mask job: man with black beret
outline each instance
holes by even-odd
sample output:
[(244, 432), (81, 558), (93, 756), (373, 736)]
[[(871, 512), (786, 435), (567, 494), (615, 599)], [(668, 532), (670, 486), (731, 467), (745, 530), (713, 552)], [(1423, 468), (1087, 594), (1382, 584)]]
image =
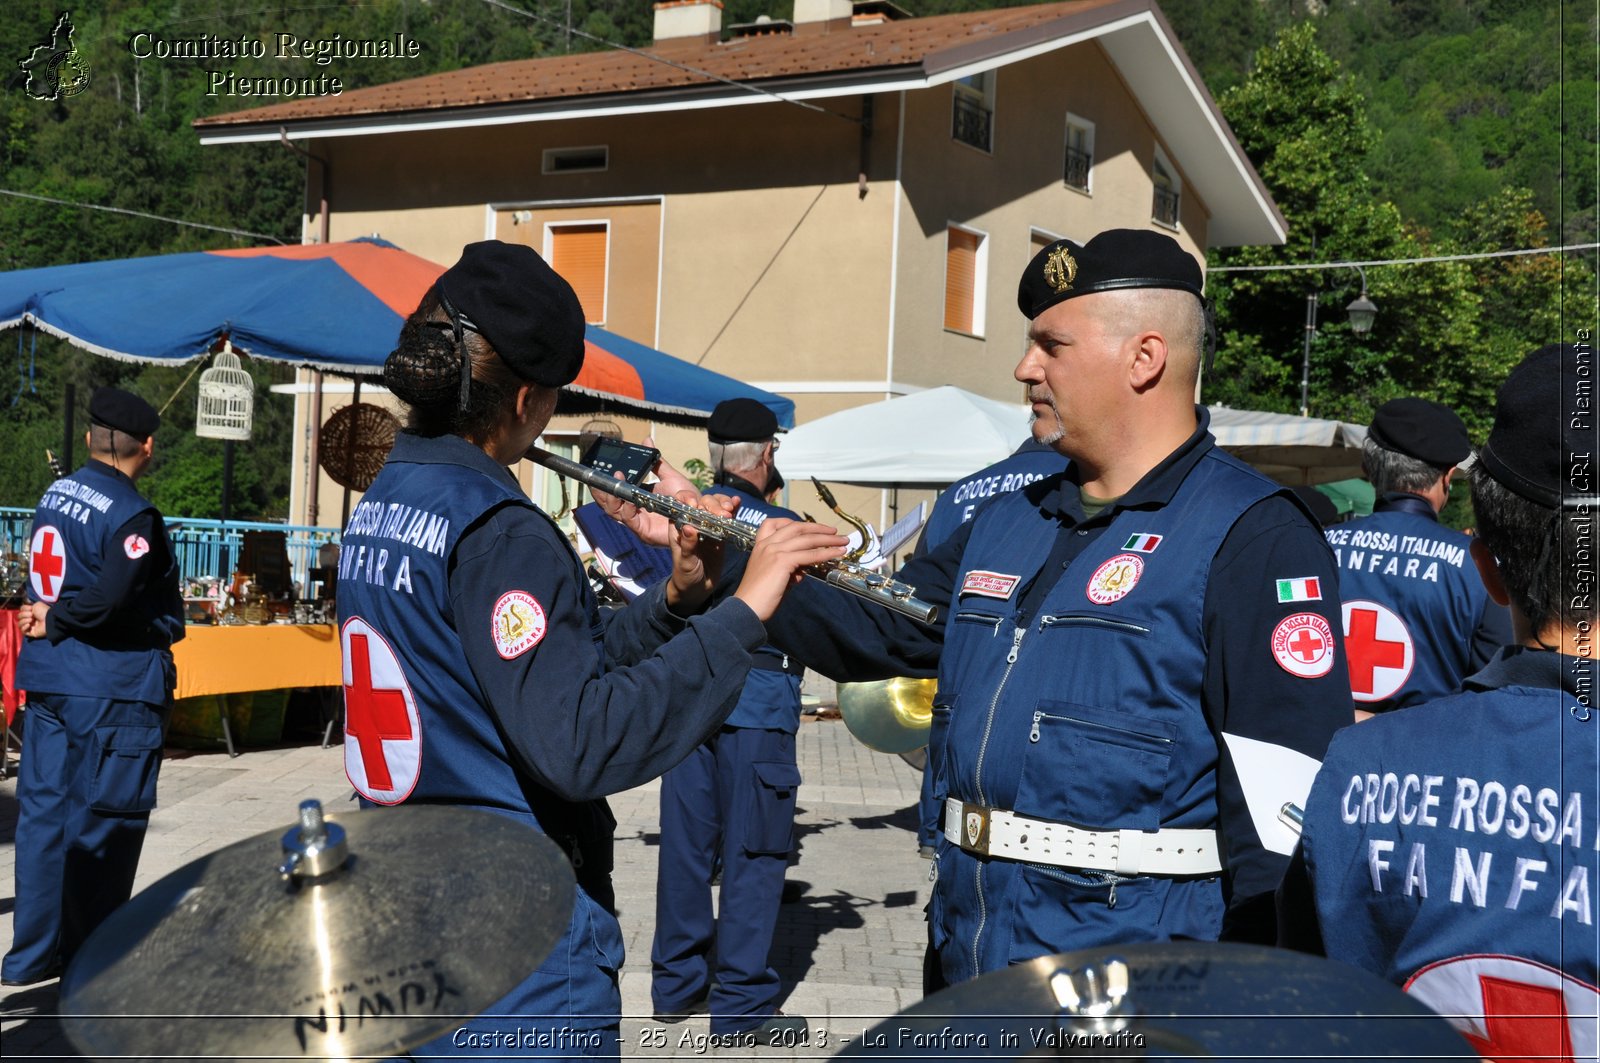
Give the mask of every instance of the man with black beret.
[(1469, 559), (1470, 538), (1438, 523), (1437, 516), (1449, 497), (1452, 480), (1472, 451), (1462, 419), (1446, 406), (1423, 398), (1409, 397), (1388, 401), (1377, 409), (1363, 445), (1362, 466), (1378, 497), (1372, 514), (1325, 531), (1338, 562), (1347, 666), (1358, 720), (1457, 691), (1463, 678), (1481, 668), (1512, 637), (1508, 612), (1490, 598)]
[[(790, 852), (794, 845), (793, 822), (800, 778), (795, 743), (800, 717), (803, 665), (768, 645), (752, 654), (752, 666), (732, 714), (690, 756), (663, 776), (655, 933), (652, 948), (652, 1000), (656, 1021), (676, 1022), (697, 1011), (709, 1011), (711, 1035), (740, 1043), (793, 1045), (804, 1041), (809, 1030), (805, 1018), (776, 1010), (782, 980), (769, 962)], [(767, 501), (783, 483), (775, 467), (779, 426), (774, 411), (752, 397), (720, 401), (708, 420), (709, 464), (716, 481), (706, 494), (733, 499), (736, 519), (758, 527), (771, 517), (799, 520), (798, 514)], [(719, 904), (713, 914), (711, 881), (721, 865)]]
[(1295, 839), (1277, 812), (1303, 798), (1331, 734), (1350, 719), (1349, 689), (1339, 652), (1336, 576), (1332, 556), (1309, 516), (1289, 492), (1218, 449), (1193, 398), (1208, 331), (1199, 262), (1170, 237), (1152, 230), (1112, 230), (1083, 243), (1062, 239), (1041, 250), (1023, 272), (1017, 296), (1030, 343), (1013, 376), (1030, 388), (1034, 436), (1070, 460), (1063, 471), (984, 504), (944, 542), (905, 565), (898, 576), (941, 610), (930, 627), (812, 584), (794, 588), (766, 626), (771, 641), (837, 681), (938, 675), (937, 726), (948, 726), (936, 783), (944, 810), (930, 918), (930, 989), (1054, 952), (1147, 940), (1228, 938), (1271, 942), (1274, 932), (1272, 898)]
[(1600, 940), (1595, 931), (1600, 867), (1593, 814), (1600, 797), (1593, 545), (1600, 505), (1593, 462), (1600, 444), (1591, 396), (1597, 361), (1591, 344), (1575, 343), (1542, 347), (1514, 369), (1500, 389), (1492, 431), (1469, 474), (1477, 531), (1470, 553), (1491, 597), (1509, 607), (1515, 640), (1464, 682), (1464, 691), (1344, 730), (1331, 745), (1305, 808), (1303, 837), (1279, 896), (1282, 943), (1366, 969), (1400, 986), (1454, 1024), (1478, 1055), (1488, 1058), (1592, 1058), (1596, 1051)]
[(161, 514), (133, 486), (149, 467), (159, 415), (146, 401), (126, 391), (105, 387), (95, 390), (89, 405), (88, 463), (49, 486), (36, 509), (30, 546), (29, 605), (21, 611), (22, 646), (16, 674), (19, 687), (27, 690), (26, 749), (19, 775), (13, 941), (0, 973), (6, 985), (24, 985), (55, 977), (98, 924), (129, 898), (156, 789), (175, 676), (170, 646), (185, 635), (177, 568)]

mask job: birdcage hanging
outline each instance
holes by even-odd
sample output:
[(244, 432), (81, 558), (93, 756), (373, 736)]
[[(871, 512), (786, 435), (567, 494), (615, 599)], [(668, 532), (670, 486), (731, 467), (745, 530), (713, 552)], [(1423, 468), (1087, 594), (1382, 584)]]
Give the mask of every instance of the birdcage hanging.
[(195, 435), (200, 437), (228, 440), (249, 440), (252, 430), (254, 381), (249, 373), (243, 370), (239, 357), (232, 352), (230, 344), (214, 357), (213, 366), (200, 375)]

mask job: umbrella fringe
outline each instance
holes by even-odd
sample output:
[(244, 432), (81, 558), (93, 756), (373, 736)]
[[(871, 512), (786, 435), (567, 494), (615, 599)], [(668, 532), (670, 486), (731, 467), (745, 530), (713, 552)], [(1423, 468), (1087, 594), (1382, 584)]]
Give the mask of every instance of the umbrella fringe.
[(99, 346), (45, 321), (30, 312), (26, 312), (18, 318), (0, 322), (0, 330), (25, 325), (29, 325), (96, 355), (127, 362), (149, 364), (183, 364), (205, 352), (184, 359), (150, 358)]
[[(120, 361), (137, 364), (179, 366), (210, 355), (210, 345), (190, 356), (178, 358), (143, 356), (100, 346), (42, 320), (28, 311), (18, 317), (0, 321), (0, 331), (30, 325), (93, 354)], [(294, 366), (316, 369), (354, 376), (381, 376), (381, 367), (354, 366), (344, 363), (317, 360), (311, 357), (297, 360), (278, 359)], [(233, 351), (253, 357), (262, 357), (248, 348), (234, 341)]]
[(657, 403), (645, 399), (619, 395), (615, 393), (568, 384), (562, 390), (579, 394), (602, 400), (622, 408), (636, 408), (669, 415), (702, 418), (708, 418), (711, 411), (703, 409)]

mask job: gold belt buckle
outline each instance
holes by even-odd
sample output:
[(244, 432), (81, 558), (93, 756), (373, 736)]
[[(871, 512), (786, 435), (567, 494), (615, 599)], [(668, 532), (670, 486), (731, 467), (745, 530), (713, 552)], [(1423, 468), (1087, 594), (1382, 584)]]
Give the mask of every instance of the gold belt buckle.
[(990, 836), (990, 809), (985, 806), (962, 802), (961, 846), (964, 850), (981, 855), (989, 856)]

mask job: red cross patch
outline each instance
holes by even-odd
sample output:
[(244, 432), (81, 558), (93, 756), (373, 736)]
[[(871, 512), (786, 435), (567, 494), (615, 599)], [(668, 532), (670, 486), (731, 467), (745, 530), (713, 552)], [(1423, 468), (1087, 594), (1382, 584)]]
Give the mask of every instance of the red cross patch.
[(1512, 956), (1481, 954), (1456, 957), (1434, 963), (1413, 974), (1403, 989), (1446, 1018), (1482, 1057), (1501, 1061), (1530, 1060), (1570, 1061), (1595, 1058), (1597, 1047), (1597, 1013), (1600, 1009), (1600, 990), (1544, 964)]
[(30, 548), (30, 582), (34, 592), (41, 601), (53, 603), (58, 599), (63, 585), (66, 569), (66, 556), (62, 536), (58, 529), (50, 525), (42, 525), (34, 531)]
[(1346, 653), (1353, 698), (1358, 702), (1375, 702), (1389, 698), (1401, 689), (1411, 674), (1415, 661), (1414, 642), (1406, 626), (1398, 615), (1380, 603), (1367, 600), (1351, 600), (1343, 603), (1343, 623)]
[(1306, 612), (1294, 614), (1282, 620), (1273, 631), (1271, 638), (1271, 648), (1275, 659), (1284, 670), (1300, 678), (1319, 678), (1329, 673), (1333, 666), (1335, 654), (1335, 641), (1331, 625), (1319, 614)]
[(124, 551), (127, 557), (135, 560), (149, 553), (150, 547), (146, 539), (136, 534), (130, 534), (123, 542)]
[(411, 794), (420, 773), (421, 729), (416, 703), (398, 658), (386, 640), (362, 618), (352, 616), (341, 629), (343, 688), (346, 710), (344, 755), (347, 778), (359, 794), (379, 804), (399, 804)]

